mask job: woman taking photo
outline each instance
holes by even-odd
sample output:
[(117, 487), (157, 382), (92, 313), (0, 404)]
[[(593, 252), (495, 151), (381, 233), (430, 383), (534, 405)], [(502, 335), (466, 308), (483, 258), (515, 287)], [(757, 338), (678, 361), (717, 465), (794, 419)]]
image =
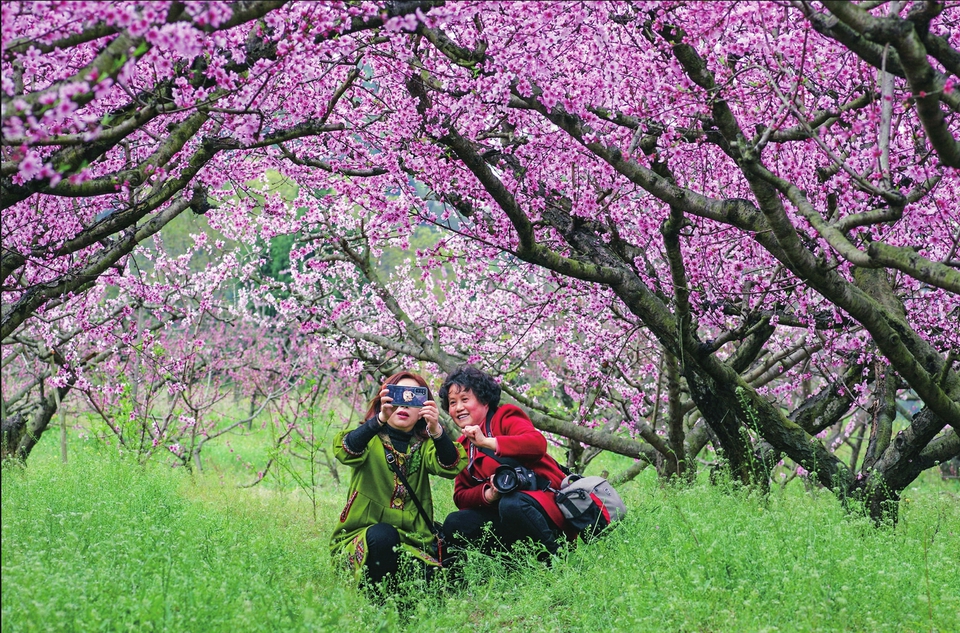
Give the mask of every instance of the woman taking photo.
[[(466, 465), (466, 451), (462, 446), (453, 442), (439, 423), (437, 406), (424, 379), (416, 374), (404, 371), (390, 376), (370, 404), (363, 424), (354, 430), (341, 432), (335, 437), (333, 449), (336, 459), (352, 469), (347, 501), (331, 540), (331, 553), (356, 573), (361, 583), (364, 579), (377, 586), (388, 577), (396, 577), (402, 554), (408, 555), (421, 566), (428, 578), (440, 564), (433, 526), (433, 508), (429, 474), (453, 479)], [(396, 386), (409, 388), (394, 391)]]
[[(542, 560), (557, 551), (565, 522), (552, 492), (545, 487), (558, 489), (565, 475), (559, 465), (547, 452), (547, 439), (535, 428), (526, 413), (516, 405), (499, 403), (501, 389), (491, 376), (471, 366), (464, 366), (451, 373), (444, 382), (439, 392), (441, 402), (463, 434), (458, 440), (468, 452), (468, 465), (455, 479), (454, 501), (459, 510), (446, 517), (443, 529), (450, 563), (458, 551), (472, 543), (488, 553), (496, 549), (507, 550), (514, 543), (528, 538), (543, 546)], [(518, 464), (526, 469), (527, 483), (518, 483), (512, 473)], [(491, 526), (495, 541), (483, 543), (482, 539), (486, 525)], [(508, 478), (497, 474), (497, 468), (506, 466)]]

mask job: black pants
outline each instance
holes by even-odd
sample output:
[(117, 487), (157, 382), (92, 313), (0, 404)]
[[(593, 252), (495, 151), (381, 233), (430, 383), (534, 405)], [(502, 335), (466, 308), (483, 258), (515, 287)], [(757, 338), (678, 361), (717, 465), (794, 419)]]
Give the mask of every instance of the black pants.
[[(555, 554), (559, 546), (557, 541), (560, 530), (552, 521), (538, 502), (531, 495), (515, 492), (501, 498), (497, 504), (489, 507), (466, 509), (451, 513), (444, 522), (443, 528), (447, 551), (445, 564), (458, 562), (457, 553), (468, 547), (475, 547), (488, 554), (497, 551), (505, 551), (518, 541), (529, 539), (544, 546), (547, 554)], [(493, 538), (485, 538), (484, 527), (491, 525)]]
[[(381, 522), (368, 527), (366, 534), (367, 554), (364, 562), (366, 580), (380, 591), (390, 591), (398, 580), (401, 563), (401, 541), (399, 532), (393, 525)], [(433, 576), (434, 569), (426, 563), (407, 555), (403, 563), (413, 565), (418, 572), (423, 572), (425, 580), (430, 581)], [(404, 575), (411, 573), (411, 569), (404, 567)]]
[(396, 574), (399, 566), (399, 546), (401, 542), (399, 533), (393, 525), (386, 523), (377, 523), (366, 530), (367, 555), (365, 560), (366, 574), (368, 579), (371, 583), (378, 584), (388, 575)]

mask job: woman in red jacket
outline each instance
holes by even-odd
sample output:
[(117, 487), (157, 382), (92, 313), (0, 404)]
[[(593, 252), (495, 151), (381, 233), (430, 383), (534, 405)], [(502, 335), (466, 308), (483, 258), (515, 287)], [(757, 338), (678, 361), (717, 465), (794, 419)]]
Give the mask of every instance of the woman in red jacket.
[[(543, 488), (558, 489), (565, 475), (556, 461), (547, 452), (547, 440), (533, 425), (526, 413), (516, 405), (499, 403), (501, 389), (491, 376), (471, 366), (457, 369), (446, 378), (439, 391), (440, 401), (463, 433), (459, 440), (468, 451), (468, 466), (455, 479), (454, 501), (459, 510), (448, 515), (444, 523), (444, 537), (449, 548), (448, 561), (466, 546), (472, 544), (489, 553), (496, 549), (507, 550), (514, 542), (529, 539), (543, 546), (544, 557), (557, 551), (565, 523), (552, 491)], [(522, 465), (536, 474), (536, 489), (517, 490), (503, 494), (494, 484), (493, 475), (505, 461), (508, 466)], [(495, 541), (483, 543), (482, 539), (486, 525), (491, 526)]]

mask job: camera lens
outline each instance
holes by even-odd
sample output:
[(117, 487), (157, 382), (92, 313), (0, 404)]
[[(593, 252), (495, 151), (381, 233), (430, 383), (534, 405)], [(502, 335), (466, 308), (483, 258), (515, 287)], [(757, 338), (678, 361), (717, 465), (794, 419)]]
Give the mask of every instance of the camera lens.
[(502, 494), (509, 494), (518, 488), (519, 484), (519, 478), (516, 472), (512, 467), (506, 466), (499, 466), (495, 472), (493, 479), (493, 484), (496, 490)]

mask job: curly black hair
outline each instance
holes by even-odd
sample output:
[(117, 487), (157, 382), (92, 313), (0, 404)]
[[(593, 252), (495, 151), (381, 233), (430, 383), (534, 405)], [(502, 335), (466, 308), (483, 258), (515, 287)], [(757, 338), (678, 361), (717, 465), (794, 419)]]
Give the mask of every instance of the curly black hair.
[(463, 390), (470, 390), (481, 404), (487, 404), (491, 410), (495, 409), (499, 406), (501, 389), (497, 382), (488, 374), (471, 365), (464, 365), (454, 370), (444, 381), (439, 390), (438, 394), (444, 410), (449, 410), (449, 388), (455, 384)]

